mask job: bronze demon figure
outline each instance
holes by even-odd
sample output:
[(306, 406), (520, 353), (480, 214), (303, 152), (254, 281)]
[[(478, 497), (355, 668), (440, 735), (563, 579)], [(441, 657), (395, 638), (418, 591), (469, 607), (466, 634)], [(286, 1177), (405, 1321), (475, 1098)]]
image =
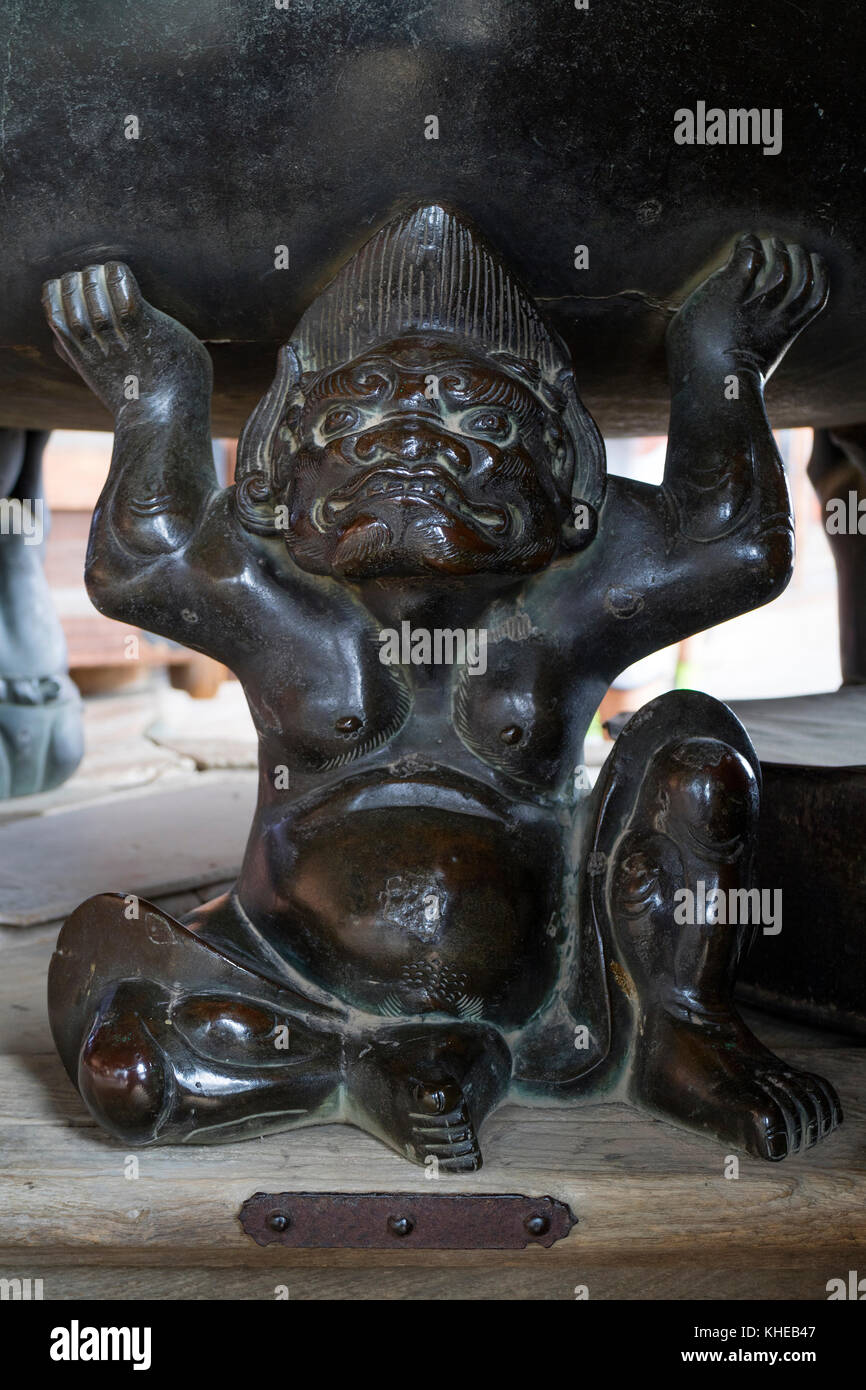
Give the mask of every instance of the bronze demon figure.
[(210, 358), (186, 328), (147, 304), (124, 264), (95, 265), (45, 285), (45, 307), (61, 353), (116, 416), (114, 461), (91, 528), (87, 588), (101, 612), (178, 640), (227, 664), (243, 684), (261, 744), (258, 806), (236, 887), (180, 921), (115, 892), (85, 902), (64, 926), (50, 975), (52, 1027), (67, 1070), (96, 1118), (125, 1143), (224, 1141), (327, 1120), (358, 1124), (412, 1160), (455, 1172), (480, 1166), (479, 1126), (505, 1095), (558, 1102), (625, 1097), (662, 1117), (768, 1159), (780, 1159), (824, 1137), (842, 1118), (834, 1091), (821, 1077), (794, 1071), (757, 1041), (731, 1003), (737, 962), (755, 923), (681, 919), (684, 889), (714, 900), (749, 899), (761, 770), (744, 728), (724, 705), (698, 692), (673, 692), (641, 709), (623, 731), (593, 790), (580, 774), (584, 733), (612, 678), (645, 654), (773, 599), (791, 575), (792, 523), (784, 476), (763, 409), (763, 383), (828, 296), (824, 265), (799, 247), (748, 235), (673, 316), (666, 336), (673, 405), (663, 486), (606, 477), (603, 441), (578, 396), (567, 351), (519, 283), (470, 226), (438, 205), (394, 218), (351, 258), (301, 319), (241, 440), (235, 485), (221, 490), (214, 476), (209, 428)]

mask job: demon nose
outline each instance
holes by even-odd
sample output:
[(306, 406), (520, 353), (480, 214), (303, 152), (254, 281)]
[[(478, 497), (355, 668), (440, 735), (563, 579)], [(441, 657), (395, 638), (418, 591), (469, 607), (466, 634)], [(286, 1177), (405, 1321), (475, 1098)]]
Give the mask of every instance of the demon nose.
[(403, 463), (426, 465), (438, 463), (466, 472), (472, 464), (467, 447), (443, 430), (439, 421), (389, 422), (371, 427), (355, 440), (354, 451), (358, 460), (365, 463), (373, 461), (378, 457), (387, 457)]
[(355, 448), (359, 457), (366, 460), (378, 452), (410, 462), (435, 455), (439, 448), (441, 431), (435, 427), (413, 424), (391, 422), (370, 428), (358, 438)]

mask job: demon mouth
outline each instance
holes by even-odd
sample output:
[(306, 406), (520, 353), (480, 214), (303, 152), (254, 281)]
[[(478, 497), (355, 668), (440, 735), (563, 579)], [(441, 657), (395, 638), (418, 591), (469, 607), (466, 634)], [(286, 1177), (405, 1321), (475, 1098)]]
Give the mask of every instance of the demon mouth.
[(502, 507), (483, 507), (471, 503), (451, 476), (441, 469), (433, 468), (407, 470), (403, 468), (378, 466), (362, 475), (347, 486), (330, 494), (321, 508), (321, 518), (328, 527), (351, 520), (361, 505), (374, 499), (403, 507), (417, 505), (443, 509), (475, 526), (480, 526), (497, 534), (505, 533), (509, 525), (509, 511)]

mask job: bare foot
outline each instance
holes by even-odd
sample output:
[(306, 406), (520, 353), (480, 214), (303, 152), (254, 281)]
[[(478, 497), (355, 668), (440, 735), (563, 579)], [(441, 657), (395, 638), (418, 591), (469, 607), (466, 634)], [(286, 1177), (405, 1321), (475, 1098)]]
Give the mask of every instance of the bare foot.
[(708, 1135), (765, 1160), (776, 1161), (806, 1149), (828, 1135), (842, 1120), (841, 1106), (832, 1085), (817, 1075), (794, 1070), (763, 1046), (733, 1010), (720, 1016), (678, 1015), (661, 1008), (646, 1014), (642, 1036), (642, 1047), (633, 1083), (641, 1103), (661, 1117)]

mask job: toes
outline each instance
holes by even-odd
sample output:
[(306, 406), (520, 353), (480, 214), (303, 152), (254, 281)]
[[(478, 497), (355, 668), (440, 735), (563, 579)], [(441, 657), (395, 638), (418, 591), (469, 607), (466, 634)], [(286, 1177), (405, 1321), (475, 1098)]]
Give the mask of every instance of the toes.
[(782, 1161), (791, 1151), (795, 1135), (790, 1112), (766, 1087), (758, 1085), (755, 1089), (753, 1102), (749, 1109), (743, 1142), (744, 1149), (752, 1155), (768, 1161)]
[[(811, 1147), (828, 1134), (841, 1120), (841, 1109), (833, 1088), (821, 1078), (812, 1074), (780, 1070), (762, 1071), (754, 1077), (751, 1089), (751, 1100), (745, 1102), (743, 1147), (750, 1153), (765, 1160), (778, 1161)], [(742, 1092), (737, 1099), (738, 1106), (744, 1105)]]
[(797, 1071), (781, 1073), (775, 1078), (778, 1083), (785, 1086), (798, 1101), (802, 1105), (811, 1112), (810, 1126), (814, 1134), (813, 1143), (827, 1136), (842, 1120), (841, 1106), (834, 1089), (826, 1080), (815, 1074)]
[(833, 1129), (832, 1114), (827, 1098), (817, 1083), (818, 1078), (802, 1073), (797, 1073), (783, 1078), (792, 1093), (809, 1112), (809, 1121), (805, 1147), (811, 1147)]
[(815, 1099), (820, 1125), (819, 1137), (823, 1138), (842, 1122), (843, 1117), (841, 1104), (833, 1086), (822, 1077), (809, 1073), (796, 1073), (797, 1081), (808, 1086)]
[(810, 1073), (781, 1071), (762, 1074), (760, 1083), (786, 1114), (786, 1121), (791, 1139), (790, 1153), (811, 1147), (828, 1135), (842, 1120), (841, 1107), (833, 1087), (821, 1077)]
[(789, 1153), (796, 1153), (817, 1142), (819, 1135), (819, 1118), (813, 1100), (803, 1090), (788, 1082), (793, 1079), (780, 1074), (769, 1074), (762, 1078), (764, 1086), (776, 1099), (781, 1106), (786, 1116), (791, 1141)]

